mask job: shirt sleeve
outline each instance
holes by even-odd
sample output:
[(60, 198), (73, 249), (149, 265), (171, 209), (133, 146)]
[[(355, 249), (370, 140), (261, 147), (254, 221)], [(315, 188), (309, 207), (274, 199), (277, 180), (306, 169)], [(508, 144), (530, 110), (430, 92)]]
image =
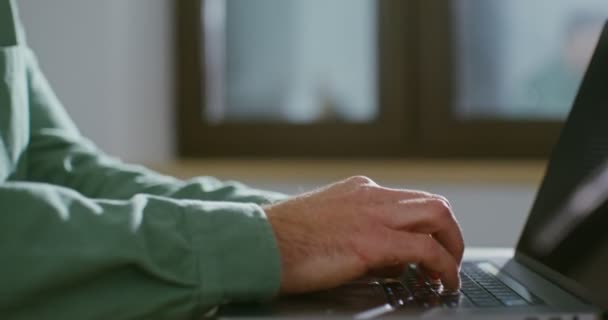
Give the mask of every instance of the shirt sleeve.
[(276, 294), (280, 280), (280, 265), (272, 231), (261, 208), (251, 203), (206, 202), (191, 200), (176, 200), (150, 195), (138, 195), (126, 200), (91, 200), (70, 189), (41, 183), (10, 182), (0, 185), (0, 225), (4, 226), (0, 236), (1, 263), (0, 268), (0, 314), (7, 319), (132, 319), (136, 318), (165, 319), (190, 319), (201, 315), (209, 308), (226, 301), (265, 300)]
[(186, 182), (152, 172), (141, 167), (127, 165), (104, 155), (82, 137), (69, 119), (38, 68), (32, 54), (28, 50), (28, 105), (31, 125), (28, 146), (13, 177), (0, 185), (0, 284), (0, 318), (15, 319), (103, 319), (164, 318), (179, 319), (192, 318), (211, 307), (227, 301), (262, 300), (276, 295), (280, 282), (280, 256), (271, 227), (260, 204), (281, 199), (281, 195), (251, 189), (236, 183), (227, 183), (208, 178), (201, 178)]
[(85, 196), (93, 198), (127, 199), (138, 193), (143, 193), (179, 199), (190, 199), (237, 202), (249, 202), (260, 204), (275, 202), (287, 197), (283, 194), (250, 188), (238, 182), (223, 182), (211, 177), (199, 177), (188, 181), (184, 181), (156, 173), (141, 166), (126, 164), (117, 159), (107, 156), (81, 135), (67, 114), (42, 73), (32, 52), (28, 49), (28, 75), (30, 115), (30, 139), (28, 148), (22, 160), (18, 171), (25, 174), (24, 180), (54, 184), (77, 190)]

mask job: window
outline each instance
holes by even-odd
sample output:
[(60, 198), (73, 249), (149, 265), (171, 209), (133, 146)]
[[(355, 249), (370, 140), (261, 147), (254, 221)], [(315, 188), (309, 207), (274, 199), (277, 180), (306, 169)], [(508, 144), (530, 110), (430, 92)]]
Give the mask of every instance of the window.
[(178, 66), (179, 139), (181, 154), (188, 156), (291, 156), (546, 156), (571, 104), (608, 12), (604, 0), (331, 0), (177, 0), (179, 53)]
[(455, 105), (458, 114), (465, 118), (499, 118), (517, 120), (559, 120), (565, 118), (574, 100), (576, 92), (608, 13), (608, 6), (604, 1), (540, 0), (486, 0), (455, 0), (453, 7), (454, 48), (457, 90)]
[(207, 78), (214, 80), (213, 98), (207, 102), (206, 117), (210, 123), (246, 122), (282, 122), (300, 124), (329, 121), (344, 122), (369, 122), (375, 119), (378, 110), (376, 88), (376, 5), (368, 0), (350, 0), (347, 7), (343, 1), (303, 0), (207, 0), (205, 4), (204, 32), (214, 42), (208, 42), (206, 61)]

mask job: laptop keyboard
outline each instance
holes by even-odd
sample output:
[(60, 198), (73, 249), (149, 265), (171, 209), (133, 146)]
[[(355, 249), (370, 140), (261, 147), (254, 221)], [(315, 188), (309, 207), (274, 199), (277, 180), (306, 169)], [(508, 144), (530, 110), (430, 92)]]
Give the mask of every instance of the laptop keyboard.
[(416, 305), (428, 308), (440, 306), (447, 307), (508, 307), (525, 306), (543, 303), (540, 300), (527, 291), (525, 293), (526, 299), (506, 285), (494, 274), (481, 268), (480, 263), (472, 262), (466, 262), (462, 265), (460, 274), (461, 280), (461, 289), (455, 292), (444, 289), (440, 281), (429, 278), (414, 265), (410, 265), (408, 269), (400, 280), (385, 280), (382, 285), (391, 304), (396, 307), (410, 305)]

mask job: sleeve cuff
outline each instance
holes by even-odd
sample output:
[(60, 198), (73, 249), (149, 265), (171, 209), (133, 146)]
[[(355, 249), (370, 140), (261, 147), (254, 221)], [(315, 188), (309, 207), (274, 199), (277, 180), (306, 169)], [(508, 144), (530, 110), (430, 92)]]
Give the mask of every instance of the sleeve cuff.
[[(194, 251), (199, 254), (197, 259), (200, 284), (200, 301), (203, 306), (206, 301), (259, 301), (268, 300), (277, 295), (280, 286), (281, 272), (279, 251), (274, 233), (263, 209), (258, 205), (250, 203), (215, 202), (205, 202), (201, 204), (203, 210), (188, 216)], [(204, 218), (198, 216), (200, 214), (210, 215)]]

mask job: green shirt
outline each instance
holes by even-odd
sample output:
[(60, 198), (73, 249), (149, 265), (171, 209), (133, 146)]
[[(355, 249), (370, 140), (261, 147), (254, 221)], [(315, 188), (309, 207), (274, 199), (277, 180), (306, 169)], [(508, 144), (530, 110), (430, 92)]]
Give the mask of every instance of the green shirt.
[(105, 155), (80, 134), (49, 86), (24, 38), (14, 3), (10, 0), (0, 0), (0, 133), (0, 319), (181, 319), (198, 318), (212, 307), (227, 301), (269, 299), (277, 293), (280, 283), (280, 260), (273, 232), (260, 205), (281, 199), (282, 195), (248, 188), (235, 182), (223, 182), (207, 177), (184, 181), (161, 175), (139, 166), (128, 165)]

